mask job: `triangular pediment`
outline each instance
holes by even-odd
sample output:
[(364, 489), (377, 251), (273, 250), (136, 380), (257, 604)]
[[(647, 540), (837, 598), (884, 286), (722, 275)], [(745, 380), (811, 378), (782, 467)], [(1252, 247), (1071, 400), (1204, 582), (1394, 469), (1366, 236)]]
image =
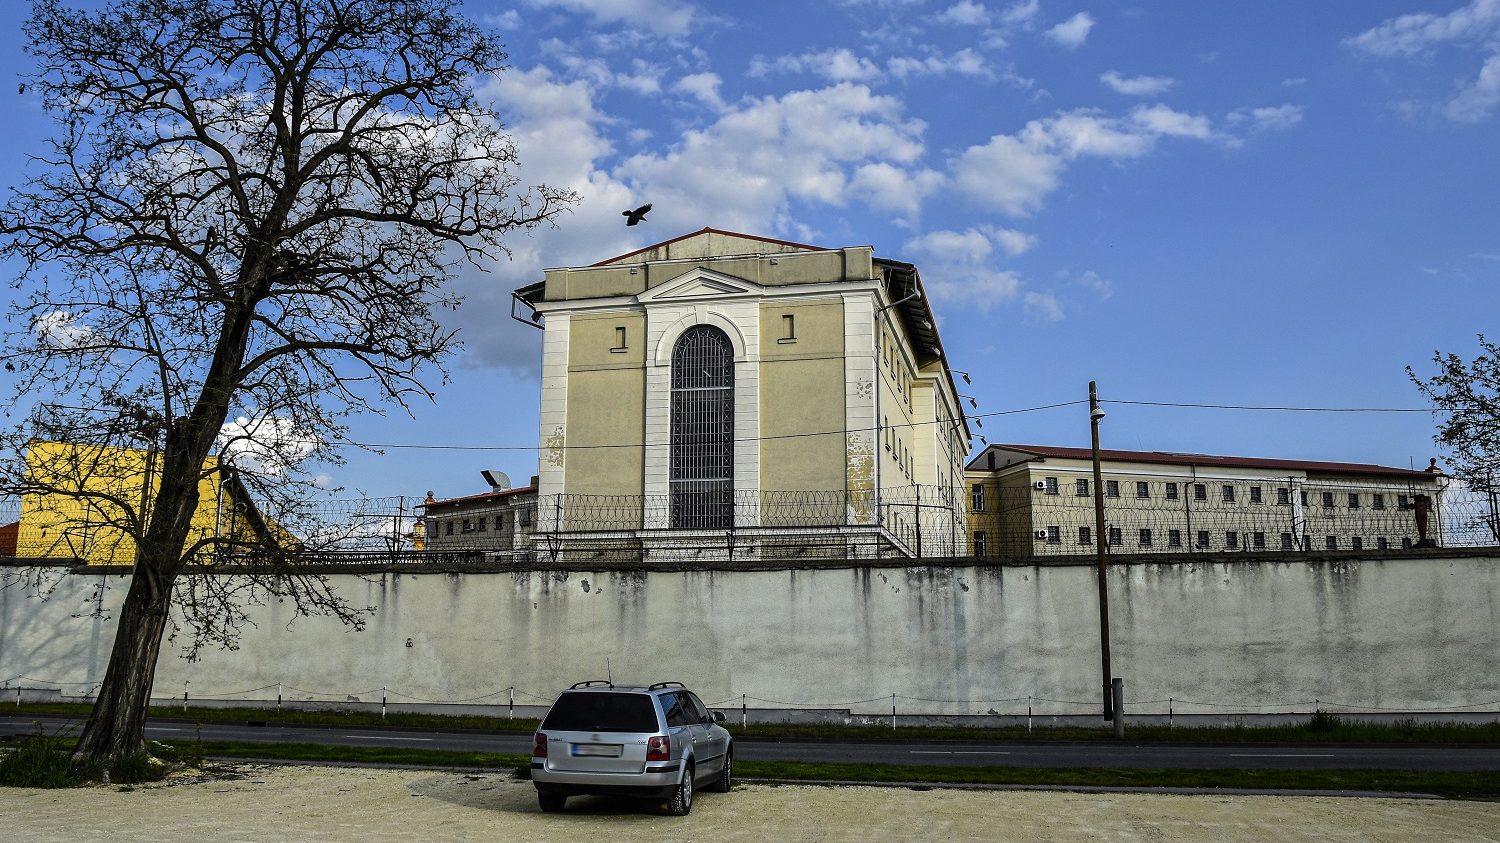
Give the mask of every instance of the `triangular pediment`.
[(673, 300), (718, 299), (759, 296), (763, 292), (761, 286), (733, 276), (701, 268), (695, 268), (640, 295), (637, 299), (642, 302)]

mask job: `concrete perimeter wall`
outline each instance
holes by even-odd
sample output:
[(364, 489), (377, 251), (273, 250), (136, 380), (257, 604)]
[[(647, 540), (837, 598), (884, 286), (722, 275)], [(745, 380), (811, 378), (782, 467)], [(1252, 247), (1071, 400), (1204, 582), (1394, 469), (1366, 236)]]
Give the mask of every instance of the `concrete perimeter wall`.
[[(607, 660), (616, 681), (681, 680), (711, 704), (748, 697), (749, 708), (827, 707), (888, 716), (893, 692), (904, 714), (1025, 714), (1028, 696), (1038, 714), (1083, 714), (1096, 709), (1100, 674), (1095, 574), (1091, 566), (1050, 563), (755, 571), (512, 571), (487, 573), (334, 575), (338, 589), (353, 605), (377, 608), (363, 633), (322, 618), (292, 620), (284, 603), (257, 607), (236, 651), (206, 650), (195, 664), (176, 655), (181, 643), (166, 643), (156, 683), (158, 697), (180, 697), (187, 685), (191, 699), (275, 699), (278, 681), (287, 699), (378, 703), (384, 685), (392, 703), (506, 703), (512, 686), (519, 705), (544, 703), (569, 682), (605, 676)], [(1135, 562), (1110, 568), (1115, 674), (1125, 678), (1129, 712), (1166, 712), (1169, 696), (1177, 715), (1309, 711), (1314, 706), (1426, 712), (1447, 708), (1494, 713), (1500, 699), (1500, 557), (1447, 555), (1424, 558)], [(89, 617), (92, 608), (113, 609), (125, 594), (125, 576), (58, 572), (48, 597), (28, 596), (14, 569), (1, 569), (0, 687), (62, 690), (64, 696), (86, 695), (105, 672), (114, 620)]]

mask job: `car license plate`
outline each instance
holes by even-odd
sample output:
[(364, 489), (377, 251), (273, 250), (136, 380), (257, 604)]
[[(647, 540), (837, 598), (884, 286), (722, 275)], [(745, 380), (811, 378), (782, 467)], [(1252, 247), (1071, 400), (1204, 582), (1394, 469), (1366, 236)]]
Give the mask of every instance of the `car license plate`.
[(620, 757), (622, 745), (589, 744), (573, 744), (571, 750), (573, 756)]

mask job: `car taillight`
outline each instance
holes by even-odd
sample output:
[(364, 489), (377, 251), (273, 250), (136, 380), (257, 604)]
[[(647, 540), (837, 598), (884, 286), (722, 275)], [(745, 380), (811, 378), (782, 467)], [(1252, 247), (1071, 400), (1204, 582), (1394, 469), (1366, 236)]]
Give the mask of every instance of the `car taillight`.
[(670, 760), (670, 753), (669, 738), (666, 736), (653, 736), (648, 739), (646, 761), (666, 761)]
[(546, 734), (541, 732), (534, 733), (533, 748), (533, 757), (537, 757), (544, 758), (548, 757), (548, 739)]

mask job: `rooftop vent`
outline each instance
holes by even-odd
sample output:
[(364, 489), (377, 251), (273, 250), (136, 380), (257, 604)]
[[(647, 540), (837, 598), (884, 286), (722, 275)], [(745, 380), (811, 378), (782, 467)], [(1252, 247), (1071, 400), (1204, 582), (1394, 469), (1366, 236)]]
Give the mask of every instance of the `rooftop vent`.
[(492, 491), (501, 491), (511, 487), (511, 482), (508, 476), (502, 471), (482, 470), (481, 474), (484, 479), (490, 486)]

